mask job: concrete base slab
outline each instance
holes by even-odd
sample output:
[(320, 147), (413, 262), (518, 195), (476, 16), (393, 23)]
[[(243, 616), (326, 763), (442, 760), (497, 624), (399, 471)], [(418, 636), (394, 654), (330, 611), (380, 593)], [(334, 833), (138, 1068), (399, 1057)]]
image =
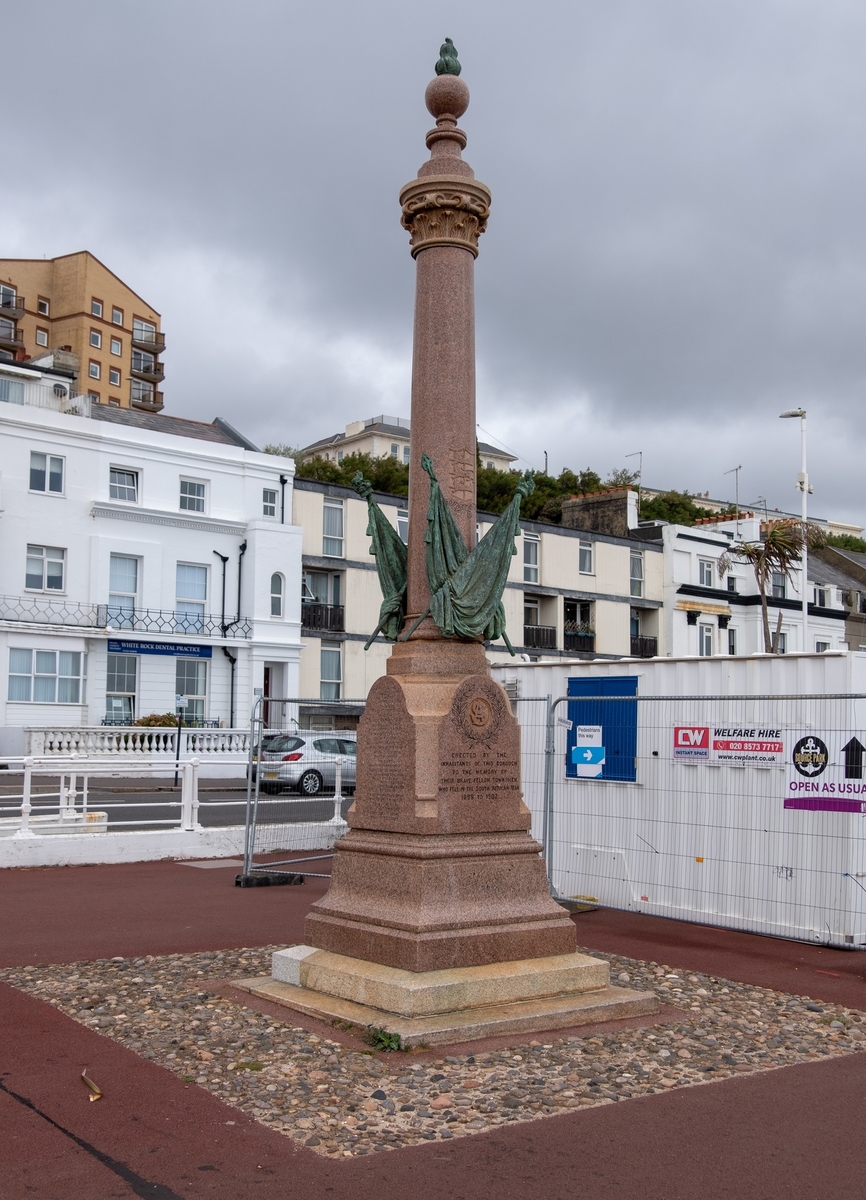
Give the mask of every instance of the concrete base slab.
[(292, 1010), (330, 1022), (343, 1022), (362, 1028), (382, 1028), (399, 1035), (404, 1046), (445, 1045), (506, 1034), (531, 1033), (654, 1013), (659, 1007), (655, 994), (610, 986), (576, 995), (563, 995), (417, 1017), (408, 1017), (265, 977), (233, 981), (233, 986)]
[(608, 962), (579, 952), (464, 967), (415, 972), (354, 958), (304, 945), (296, 945), (272, 954), (272, 976), (274, 980), (373, 1008), (395, 1016), (414, 1017), (431, 1016), (468, 1009), (598, 991), (610, 984)]

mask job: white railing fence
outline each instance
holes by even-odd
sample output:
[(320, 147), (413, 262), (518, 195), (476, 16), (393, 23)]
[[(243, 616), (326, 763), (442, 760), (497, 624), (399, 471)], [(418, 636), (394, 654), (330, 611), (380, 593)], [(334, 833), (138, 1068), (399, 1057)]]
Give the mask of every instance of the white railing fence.
[[(168, 761), (177, 757), (177, 729), (171, 727), (106, 726), (71, 726), (61, 727), (28, 728), (25, 732), (27, 754), (34, 757), (84, 755), (90, 758), (113, 758), (117, 757)], [(250, 747), (250, 729), (200, 729), (183, 727), (180, 732), (180, 757), (195, 756), (201, 759), (247, 759)]]

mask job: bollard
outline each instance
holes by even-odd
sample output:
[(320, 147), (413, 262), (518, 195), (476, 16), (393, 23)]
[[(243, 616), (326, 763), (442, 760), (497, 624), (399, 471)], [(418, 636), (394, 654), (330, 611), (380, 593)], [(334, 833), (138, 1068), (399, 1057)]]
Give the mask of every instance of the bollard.
[(343, 798), (341, 789), (342, 787), (342, 771), (343, 759), (337, 756), (335, 765), (336, 769), (335, 778), (334, 813), (329, 823), (335, 824), (346, 825), (342, 815), (342, 804)]
[(199, 803), (198, 794), (198, 773), (199, 759), (191, 758), (183, 763), (181, 767), (181, 819), (180, 826), (183, 831), (195, 831), (199, 829), (198, 816)]
[(30, 816), (32, 807), (31, 800), (32, 770), (32, 758), (24, 758), (24, 776), (22, 793), (21, 816), (21, 826), (12, 837), (19, 839), (36, 837), (30, 826)]

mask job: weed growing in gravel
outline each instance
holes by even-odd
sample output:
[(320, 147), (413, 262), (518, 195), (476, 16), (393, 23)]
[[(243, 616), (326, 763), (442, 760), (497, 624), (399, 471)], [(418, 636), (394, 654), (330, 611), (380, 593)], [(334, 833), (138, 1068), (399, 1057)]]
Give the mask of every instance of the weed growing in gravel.
[(404, 1050), (400, 1034), (390, 1032), (382, 1028), (369, 1026), (365, 1039), (374, 1049), (387, 1052)]

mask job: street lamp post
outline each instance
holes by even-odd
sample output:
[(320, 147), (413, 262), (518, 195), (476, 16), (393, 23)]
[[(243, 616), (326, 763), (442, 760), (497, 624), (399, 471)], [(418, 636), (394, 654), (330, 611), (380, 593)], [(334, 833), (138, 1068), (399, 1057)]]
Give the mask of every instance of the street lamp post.
[(802, 598), (803, 650), (808, 652), (808, 562), (805, 536), (808, 496), (810, 489), (808, 481), (806, 450), (806, 409), (791, 409), (779, 414), (780, 418), (799, 418), (801, 423), (801, 469), (797, 479), (797, 486), (801, 493), (801, 518), (804, 528), (804, 538), (801, 555), (802, 569)]

